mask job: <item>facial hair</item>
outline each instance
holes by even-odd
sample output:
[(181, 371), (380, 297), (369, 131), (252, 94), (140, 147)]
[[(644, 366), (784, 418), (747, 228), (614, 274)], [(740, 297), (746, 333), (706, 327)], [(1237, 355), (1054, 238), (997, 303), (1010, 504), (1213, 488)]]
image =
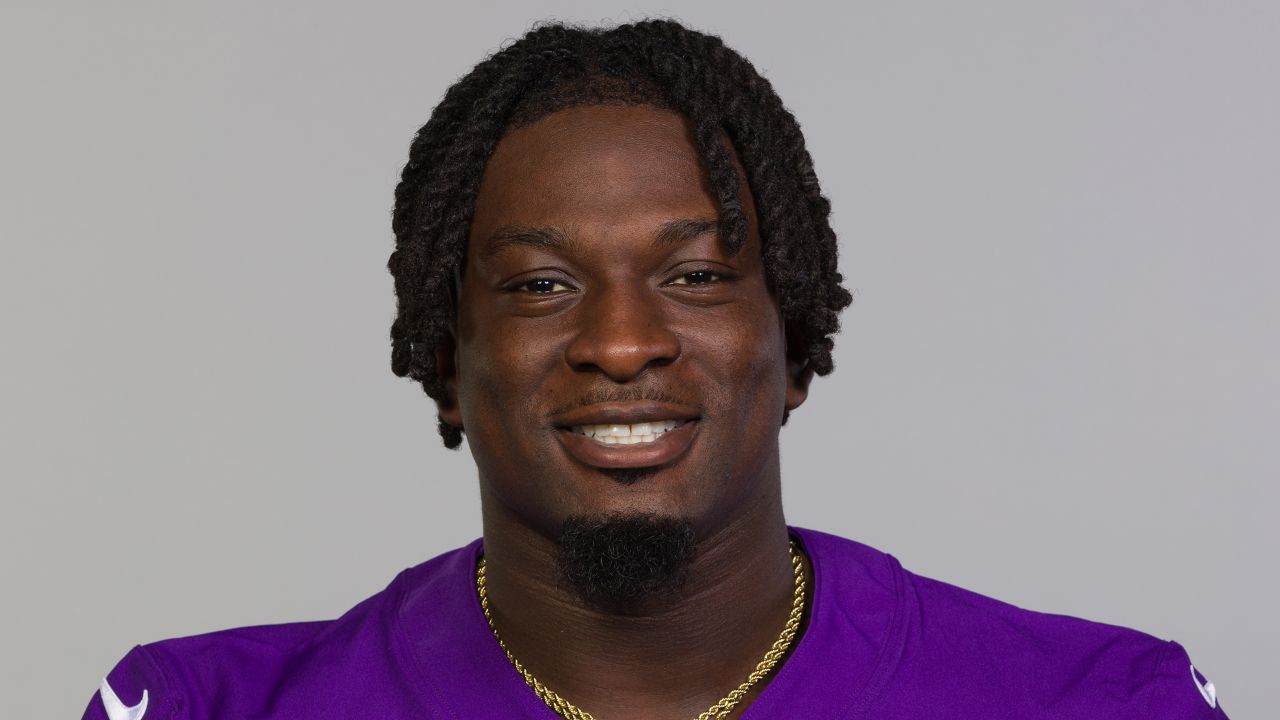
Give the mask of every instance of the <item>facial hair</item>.
[(692, 524), (688, 519), (640, 513), (628, 513), (594, 517), (576, 516), (565, 519), (558, 543), (558, 562), (561, 582), (587, 605), (614, 614), (633, 614), (653, 601), (676, 596), (683, 586), (695, 555), (696, 543)]

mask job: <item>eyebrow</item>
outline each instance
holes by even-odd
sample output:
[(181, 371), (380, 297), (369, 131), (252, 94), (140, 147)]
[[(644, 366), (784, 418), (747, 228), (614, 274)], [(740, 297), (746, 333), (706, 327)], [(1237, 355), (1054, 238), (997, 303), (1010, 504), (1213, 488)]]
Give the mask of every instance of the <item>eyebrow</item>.
[(688, 218), (672, 220), (664, 224), (654, 238), (654, 245), (660, 247), (668, 247), (718, 230), (718, 220), (711, 218)]
[(483, 256), (490, 257), (496, 255), (511, 247), (521, 246), (550, 249), (558, 249), (573, 245), (575, 241), (563, 230), (556, 227), (531, 227), (512, 225), (504, 225), (495, 230), (489, 237), (483, 250)]
[[(492, 257), (512, 247), (521, 246), (553, 250), (571, 248), (576, 244), (576, 240), (562, 228), (552, 226), (544, 227), (533, 227), (514, 225), (504, 225), (495, 230), (488, 238), (482, 252), (485, 257)], [(718, 230), (718, 221), (713, 218), (682, 218), (665, 222), (654, 236), (653, 243), (656, 247), (668, 247)]]

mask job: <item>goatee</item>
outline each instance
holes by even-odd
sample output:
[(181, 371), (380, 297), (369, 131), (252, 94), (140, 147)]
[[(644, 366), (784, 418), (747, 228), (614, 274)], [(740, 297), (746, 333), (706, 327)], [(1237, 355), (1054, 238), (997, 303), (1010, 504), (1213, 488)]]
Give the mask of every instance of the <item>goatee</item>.
[(587, 605), (615, 614), (631, 614), (652, 603), (679, 594), (696, 553), (695, 534), (691, 523), (683, 518), (634, 513), (591, 517), (571, 517), (565, 520), (558, 544), (560, 580)]

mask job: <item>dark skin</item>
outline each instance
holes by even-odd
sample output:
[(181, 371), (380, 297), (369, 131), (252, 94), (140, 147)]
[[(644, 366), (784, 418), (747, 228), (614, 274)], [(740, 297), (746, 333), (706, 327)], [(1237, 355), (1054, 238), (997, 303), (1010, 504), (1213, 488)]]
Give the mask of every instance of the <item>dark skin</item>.
[[(559, 111), (503, 137), (486, 167), (472, 222), (453, 347), (438, 356), (450, 398), (438, 406), (444, 421), (464, 428), (479, 471), (488, 590), (495, 623), (513, 653), (546, 685), (601, 720), (687, 720), (706, 710), (745, 679), (779, 635), (791, 610), (794, 583), (781, 500), (778, 435), (784, 413), (804, 402), (811, 373), (788, 357), (784, 322), (765, 279), (753, 200), (745, 182), (740, 195), (751, 226), (740, 252), (730, 253), (715, 234), (717, 209), (682, 116), (649, 106), (585, 106)], [(639, 512), (685, 518), (693, 522), (699, 551), (680, 593), (653, 598), (624, 616), (585, 605), (558, 581), (555, 541), (565, 517)], [(679, 419), (681, 427), (649, 445), (604, 448), (574, 430), (575, 426), (657, 420)], [(738, 717), (768, 682), (759, 684), (730, 717)], [(620, 480), (619, 467), (634, 474)]]

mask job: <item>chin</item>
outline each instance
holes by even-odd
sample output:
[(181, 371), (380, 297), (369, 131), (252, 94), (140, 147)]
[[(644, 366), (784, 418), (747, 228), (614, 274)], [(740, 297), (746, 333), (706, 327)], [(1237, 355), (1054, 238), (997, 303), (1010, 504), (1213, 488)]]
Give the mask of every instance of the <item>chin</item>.
[(624, 614), (661, 598), (678, 595), (684, 584), (696, 553), (696, 541), (692, 522), (682, 517), (639, 512), (624, 512), (589, 516), (571, 516), (564, 521), (557, 543), (558, 564), (561, 582), (587, 604), (611, 612)]
[(646, 516), (654, 517), (695, 519), (701, 517), (714, 503), (706, 494), (709, 488), (687, 473), (671, 468), (628, 468), (624, 469), (591, 469), (585, 479), (575, 479), (584, 483), (573, 490), (577, 498), (569, 515), (580, 517)]

